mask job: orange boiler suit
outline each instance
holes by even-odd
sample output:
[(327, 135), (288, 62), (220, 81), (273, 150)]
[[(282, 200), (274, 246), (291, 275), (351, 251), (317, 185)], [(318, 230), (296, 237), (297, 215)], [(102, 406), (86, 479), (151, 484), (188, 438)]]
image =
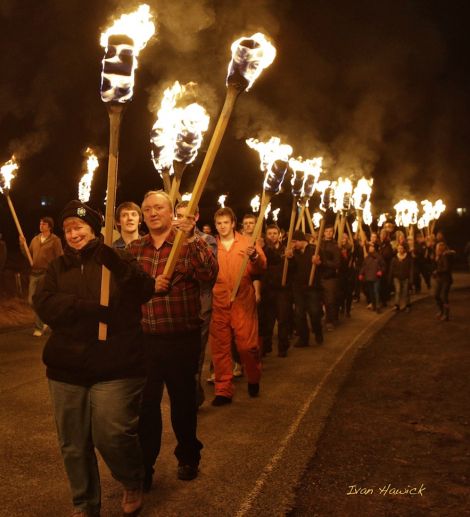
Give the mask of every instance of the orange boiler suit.
[(230, 301), (233, 288), (239, 273), (247, 249), (252, 243), (251, 239), (235, 231), (235, 239), (228, 251), (217, 237), (219, 271), (213, 291), (213, 299), (212, 316), (210, 326), (210, 344), (215, 376), (215, 395), (220, 395), (231, 398), (234, 392), (232, 356), (231, 352), (232, 332), (234, 337), (243, 367), (249, 383), (258, 383), (261, 376), (261, 368), (260, 351), (258, 341), (258, 321), (254, 287), (251, 275), (260, 275), (266, 269), (267, 261), (261, 247), (255, 245), (258, 256), (255, 261), (249, 260), (240, 284), (237, 295), (233, 303)]

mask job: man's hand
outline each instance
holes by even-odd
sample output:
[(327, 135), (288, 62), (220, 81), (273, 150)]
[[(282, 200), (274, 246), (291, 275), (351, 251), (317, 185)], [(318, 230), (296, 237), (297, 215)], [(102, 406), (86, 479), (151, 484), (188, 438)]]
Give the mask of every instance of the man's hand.
[(255, 246), (251, 245), (253, 246), (248, 246), (246, 250), (246, 253), (251, 261), (255, 261), (258, 257), (258, 253)]
[(321, 264), (321, 259), (319, 255), (313, 255), (312, 258), (312, 264), (318, 265), (317, 266)]
[(21, 245), (25, 245), (26, 241), (25, 237), (23, 235), (19, 235), (19, 241)]
[(170, 283), (170, 277), (167, 275), (161, 274), (163, 275), (158, 275), (155, 280), (155, 292), (158, 293), (167, 292), (169, 291)]
[(194, 233), (196, 224), (195, 217), (193, 216), (185, 216), (184, 218), (172, 220), (172, 227), (183, 232), (184, 232), (187, 239), (191, 239), (194, 237)]
[(290, 248), (285, 250), (285, 257), (290, 258), (294, 257), (293, 256), (293, 248)]

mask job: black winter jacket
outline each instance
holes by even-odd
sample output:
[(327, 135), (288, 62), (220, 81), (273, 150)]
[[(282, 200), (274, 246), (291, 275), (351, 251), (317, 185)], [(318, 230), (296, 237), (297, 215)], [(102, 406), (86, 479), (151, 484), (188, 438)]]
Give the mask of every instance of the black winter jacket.
[(112, 252), (113, 263), (111, 268), (110, 301), (106, 317), (108, 325), (106, 341), (98, 341), (99, 318), (103, 316), (99, 302), (100, 298), (103, 242), (99, 238), (90, 242), (79, 253), (66, 245), (63, 255), (50, 263), (44, 281), (33, 298), (34, 307), (40, 317), (53, 330), (43, 350), (43, 361), (46, 365), (48, 378), (58, 381), (87, 386), (97, 382), (145, 375), (144, 371), (141, 321), (141, 305), (151, 298), (155, 288), (154, 279), (142, 270), (135, 259), (126, 252), (117, 250)]

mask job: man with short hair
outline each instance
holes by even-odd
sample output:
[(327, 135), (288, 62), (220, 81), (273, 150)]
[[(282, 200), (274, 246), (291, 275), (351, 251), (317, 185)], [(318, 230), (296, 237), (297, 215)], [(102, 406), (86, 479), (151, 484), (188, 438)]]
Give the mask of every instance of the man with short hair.
[[(63, 254), (62, 244), (60, 238), (53, 233), (54, 223), (52, 217), (41, 217), (39, 225), (39, 229), (40, 233), (33, 238), (29, 246), (29, 248), (33, 262), (30, 274), (29, 283), (28, 302), (32, 305), (33, 296), (37, 289), (39, 284), (43, 279), (46, 273), (47, 268), (50, 262)], [(42, 336), (47, 327), (36, 314), (35, 318), (33, 336), (38, 337)], [(19, 235), (20, 247), (23, 252), (26, 241), (24, 236)]]
[[(256, 302), (252, 276), (261, 274), (266, 267), (266, 259), (260, 247), (252, 244), (251, 239), (235, 231), (236, 218), (232, 209), (227, 207), (218, 209), (214, 216), (217, 232), (219, 273), (213, 291), (213, 312), (210, 327), (210, 343), (215, 373), (215, 397), (211, 405), (219, 406), (231, 403), (234, 391), (231, 349), (232, 335), (233, 335), (248, 382), (248, 392), (251, 397), (258, 396), (261, 371), (260, 352), (258, 342), (258, 323)], [(241, 280), (235, 300), (231, 302), (232, 292), (246, 254), (250, 258)]]
[(253, 234), (256, 223), (257, 218), (254, 214), (248, 213), (243, 216), (242, 223), (242, 231), (243, 235), (251, 236)]
[[(212, 311), (212, 289), (215, 281), (209, 282), (200, 282), (200, 304), (201, 302), (200, 316), (202, 321), (201, 330), (201, 353), (199, 361), (197, 383), (198, 388), (197, 405), (199, 407), (203, 404), (205, 397), (204, 391), (201, 380), (206, 348), (209, 335), (209, 327)], [(216, 239), (212, 235), (201, 232), (196, 225), (194, 233), (204, 240), (217, 258), (217, 244)], [(189, 202), (181, 201), (176, 205), (175, 212), (177, 219), (184, 219)], [(199, 208), (197, 206), (194, 216), (196, 224), (199, 218)]]
[(341, 265), (341, 255), (339, 247), (334, 237), (334, 226), (331, 224), (327, 224), (324, 231), (323, 239), (320, 245), (321, 257), (322, 257), (318, 272), (323, 290), (323, 299), (325, 307), (325, 326), (328, 331), (334, 330), (336, 324), (338, 320), (339, 313), (338, 298), (338, 271)]
[[(172, 425), (177, 441), (175, 455), (178, 461), (178, 479), (188, 481), (197, 477), (202, 444), (197, 438), (196, 377), (200, 355), (201, 328), (200, 311), (200, 282), (213, 282), (217, 275), (217, 261), (205, 241), (195, 234), (195, 217), (185, 217), (181, 219), (173, 219), (173, 206), (170, 197), (164, 191), (150, 191), (145, 195), (142, 205), (142, 211), (149, 234), (130, 244), (127, 250), (136, 257), (143, 270), (156, 279), (156, 290), (151, 300), (142, 306), (142, 321), (147, 370), (147, 380), (143, 396), (139, 432), (145, 468), (144, 491), (151, 490), (153, 467), (160, 451), (162, 430), (161, 403), (165, 384), (170, 400)], [(176, 234), (176, 228), (184, 232), (185, 238), (172, 276), (165, 275), (164, 270), (172, 249)]]
[(117, 207), (115, 215), (115, 223), (121, 235), (119, 239), (115, 240), (113, 243), (113, 248), (123, 249), (133, 241), (140, 238), (139, 232), (139, 228), (142, 221), (142, 213), (140, 207), (134, 202), (127, 201), (122, 203)]

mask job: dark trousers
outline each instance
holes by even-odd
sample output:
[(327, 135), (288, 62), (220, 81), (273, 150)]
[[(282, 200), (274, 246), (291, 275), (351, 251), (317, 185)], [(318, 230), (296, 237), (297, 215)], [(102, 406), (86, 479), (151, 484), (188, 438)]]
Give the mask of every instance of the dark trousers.
[(303, 344), (307, 345), (309, 341), (309, 329), (307, 319), (307, 314), (309, 318), (312, 330), (317, 335), (321, 335), (322, 331), (321, 322), (322, 314), (322, 298), (320, 290), (312, 289), (308, 290), (302, 287), (294, 287), (293, 289), (295, 309), (295, 326), (300, 340)]
[(365, 283), (368, 294), (368, 298), (372, 304), (373, 305), (373, 309), (375, 310), (379, 308), (380, 295), (380, 280), (376, 279), (378, 280), (372, 281), (366, 281)]
[(323, 300), (325, 307), (326, 317), (325, 319), (326, 323), (336, 323), (338, 319), (339, 310), (338, 305), (338, 278), (330, 278), (326, 279), (322, 278), (321, 281), (321, 286), (323, 290)]
[(147, 381), (144, 389), (139, 428), (139, 436), (143, 453), (144, 464), (147, 469), (153, 466), (160, 451), (162, 430), (161, 402), (163, 394), (164, 385), (166, 385), (170, 401), (172, 427), (177, 440), (177, 445), (174, 452), (179, 462), (183, 464), (197, 465), (200, 460), (200, 452), (203, 444), (197, 439), (196, 432), (197, 425), (196, 382), (201, 346), (200, 341), (201, 337), (199, 329), (192, 332), (162, 336), (145, 334), (145, 343), (147, 374)]
[(262, 294), (261, 309), (261, 315), (260, 324), (263, 340), (263, 349), (270, 352), (272, 348), (272, 339), (275, 322), (278, 321), (278, 352), (285, 352), (289, 347), (289, 320), (292, 309), (292, 297), (289, 289), (265, 289)]
[(447, 278), (437, 277), (435, 285), (435, 299), (438, 306), (442, 312), (443, 308), (449, 305), (449, 293), (451, 285), (451, 281)]

